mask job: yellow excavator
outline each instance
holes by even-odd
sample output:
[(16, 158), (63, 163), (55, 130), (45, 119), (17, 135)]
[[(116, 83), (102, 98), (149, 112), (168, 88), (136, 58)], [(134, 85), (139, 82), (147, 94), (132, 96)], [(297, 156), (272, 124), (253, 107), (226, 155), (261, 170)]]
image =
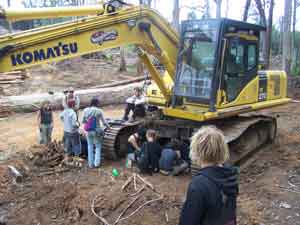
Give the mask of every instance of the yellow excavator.
[[(287, 78), (284, 71), (275, 71), (259, 70), (259, 54), (260, 32), (266, 29), (257, 25), (226, 19), (188, 20), (181, 23), (180, 34), (174, 30), (166, 20), (155, 11), (146, 7), (130, 5), (118, 0), (111, 0), (102, 5), (81, 7), (40, 8), (15, 10), (11, 9), (1, 9), (0, 17), (11, 21), (61, 17), (81, 16), (76, 20), (0, 36), (0, 72), (24, 69), (37, 65), (53, 62), (103, 50), (128, 45), (135, 45), (139, 56), (150, 73), (153, 82), (147, 89), (146, 93), (149, 105), (155, 106), (156, 111), (150, 113), (144, 120), (131, 123), (124, 123), (120, 121), (111, 122), (111, 128), (105, 132), (104, 143), (104, 153), (107, 158), (114, 159), (124, 156), (126, 152), (126, 142), (129, 135), (136, 131), (137, 127), (142, 123), (146, 126), (157, 130), (161, 141), (177, 138), (188, 141), (192, 134), (203, 125), (215, 125), (223, 131), (231, 148), (231, 163), (240, 164), (264, 144), (275, 139), (277, 128), (276, 118), (255, 113), (257, 111), (288, 103), (287, 92)], [(153, 59), (164, 67), (163, 72), (157, 69)]]

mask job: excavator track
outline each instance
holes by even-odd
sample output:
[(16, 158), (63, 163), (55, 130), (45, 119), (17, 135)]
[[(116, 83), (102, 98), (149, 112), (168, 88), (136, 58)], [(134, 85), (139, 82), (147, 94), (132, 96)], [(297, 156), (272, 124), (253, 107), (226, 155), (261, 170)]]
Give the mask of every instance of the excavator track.
[[(277, 132), (277, 123), (276, 118), (262, 115), (257, 115), (253, 116), (241, 116), (232, 118), (226, 121), (222, 124), (217, 125), (218, 128), (222, 130), (225, 136), (226, 141), (229, 146), (230, 152), (230, 159), (228, 164), (237, 166), (241, 166), (264, 146), (267, 144), (271, 143), (275, 140)], [(199, 169), (200, 168), (192, 164), (192, 175), (196, 174)]]
[(106, 129), (105, 132), (103, 140), (103, 154), (105, 159), (112, 160), (116, 160), (125, 156), (127, 151), (127, 141), (130, 135), (136, 131), (141, 122), (139, 122), (127, 123), (120, 120), (111, 120), (110, 122), (109, 120), (110, 128)]
[[(209, 125), (213, 125), (222, 130), (230, 149), (230, 160), (228, 163), (232, 165), (240, 166), (250, 158), (265, 145), (273, 141), (276, 137), (277, 127), (276, 118), (262, 115), (250, 115), (246, 116), (237, 116), (226, 119), (213, 121), (201, 124), (189, 123), (187, 121), (169, 120), (152, 120), (147, 122), (143, 121), (138, 121), (131, 123), (125, 123), (121, 121), (115, 120), (109, 122), (111, 127), (105, 131), (104, 141), (103, 139), (104, 158), (112, 160), (116, 160), (125, 156), (127, 149), (127, 141), (129, 136), (135, 132), (141, 124), (146, 124), (147, 128), (157, 129), (160, 139), (169, 139), (173, 137), (180, 137), (187, 140), (202, 126)], [(192, 165), (192, 174), (195, 174), (199, 170), (198, 166)]]

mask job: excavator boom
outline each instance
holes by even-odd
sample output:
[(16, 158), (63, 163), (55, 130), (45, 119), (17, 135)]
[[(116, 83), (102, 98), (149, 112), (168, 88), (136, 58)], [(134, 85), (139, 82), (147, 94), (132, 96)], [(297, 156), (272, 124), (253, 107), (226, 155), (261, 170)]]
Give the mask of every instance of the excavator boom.
[[(179, 39), (178, 35), (160, 15), (154, 11), (143, 7), (133, 7), (133, 6), (110, 13), (104, 13), (103, 7), (87, 7), (73, 11), (65, 7), (56, 9), (49, 8), (41, 10), (23, 10), (22, 13), (14, 10), (8, 10), (1, 16), (12, 19), (26, 19), (39, 18), (42, 16), (47, 18), (55, 16), (55, 9), (58, 16), (64, 12), (68, 15), (84, 15), (88, 13), (96, 14), (100, 11), (101, 15), (88, 17), (65, 23), (35, 29), (18, 33), (5, 35), (0, 37), (0, 72), (24, 69), (37, 65), (53, 62), (103, 50), (128, 45), (136, 45), (140, 57), (149, 70), (153, 79), (158, 86), (165, 99), (169, 102), (171, 91), (172, 81), (174, 81), (176, 58), (178, 51)], [(150, 55), (155, 57), (165, 65), (166, 73), (162, 77), (151, 62)], [(164, 81), (169, 79), (169, 84)]]

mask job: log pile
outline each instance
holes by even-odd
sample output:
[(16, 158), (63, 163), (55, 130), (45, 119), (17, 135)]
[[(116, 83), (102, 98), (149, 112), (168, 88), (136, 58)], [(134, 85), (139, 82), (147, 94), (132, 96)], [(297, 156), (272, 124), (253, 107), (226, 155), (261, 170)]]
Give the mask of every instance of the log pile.
[(64, 158), (64, 149), (62, 143), (55, 141), (46, 146), (42, 145), (38, 146), (35, 146), (39, 148), (39, 150), (34, 153), (33, 154), (31, 157), (35, 166), (44, 167), (55, 167), (60, 165)]
[(73, 157), (65, 158), (65, 154), (64, 149), (62, 142), (53, 141), (47, 145), (42, 145), (34, 146), (32, 150), (34, 150), (33, 154), (30, 149), (29, 152), (31, 152), (29, 157), (32, 161), (34, 166), (38, 167), (39, 171), (43, 171), (38, 176), (50, 175), (52, 174), (59, 173), (67, 171), (72, 168), (81, 168), (83, 165), (84, 159), (82, 159), (78, 157)]
[(28, 75), (26, 71), (22, 70), (23, 71), (15, 71), (3, 73), (0, 73), (0, 85), (12, 84), (16, 84), (23, 83), (26, 78), (28, 78)]

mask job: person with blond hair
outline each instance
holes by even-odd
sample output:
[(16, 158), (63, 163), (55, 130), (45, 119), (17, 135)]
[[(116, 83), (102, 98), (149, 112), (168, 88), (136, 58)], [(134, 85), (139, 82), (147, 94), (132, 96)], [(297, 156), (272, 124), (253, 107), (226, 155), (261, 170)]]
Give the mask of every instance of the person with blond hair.
[(193, 163), (201, 167), (197, 175), (193, 177), (188, 189), (186, 199), (182, 209), (179, 225), (236, 225), (236, 201), (238, 193), (238, 171), (236, 167), (223, 166), (228, 161), (230, 156), (228, 146), (225, 141), (225, 138), (223, 134), (218, 128), (208, 126), (210, 127), (203, 127), (194, 134), (191, 140), (191, 147), (190, 156)]

